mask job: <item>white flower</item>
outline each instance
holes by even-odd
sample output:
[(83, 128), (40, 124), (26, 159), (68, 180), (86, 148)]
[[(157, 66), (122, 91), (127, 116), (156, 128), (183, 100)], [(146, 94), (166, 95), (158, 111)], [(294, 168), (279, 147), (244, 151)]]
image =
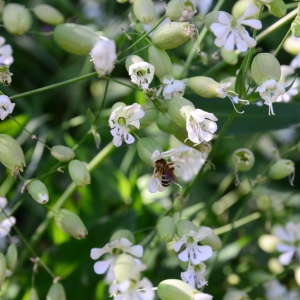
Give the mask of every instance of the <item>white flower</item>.
[(184, 94), (186, 86), (187, 80), (187, 79), (180, 80), (176, 80), (173, 78), (169, 79), (164, 79), (163, 82), (164, 86), (163, 84), (160, 89), (159, 89), (156, 94), (158, 97), (160, 93), (163, 88), (163, 98), (166, 99), (170, 99), (173, 97), (182, 97)]
[(298, 223), (288, 222), (285, 227), (286, 228), (278, 228), (275, 233), (276, 236), (281, 240), (277, 245), (277, 250), (282, 253), (279, 257), (279, 261), (282, 265), (286, 265), (290, 264), (291, 261), (295, 254), (295, 258), (299, 261), (300, 261), (300, 223)]
[(128, 144), (132, 144), (135, 140), (133, 136), (127, 132), (126, 128), (130, 125), (134, 126), (139, 129), (140, 123), (139, 119), (141, 119), (145, 114), (143, 110), (141, 109), (141, 105), (135, 103), (129, 106), (125, 106), (122, 102), (117, 108), (113, 110), (110, 116), (109, 120), (109, 124), (112, 130), (110, 131), (113, 136), (113, 144), (117, 147), (121, 146), (123, 140)]
[(1, 197), (0, 195), (0, 212), (4, 210), (3, 209), (7, 206), (7, 198), (5, 197)]
[(95, 273), (100, 274), (104, 274), (108, 270), (106, 278), (108, 281), (113, 282), (115, 279), (114, 270), (113, 272), (115, 262), (117, 258), (117, 256), (123, 253), (127, 253), (139, 258), (143, 256), (143, 247), (139, 245), (133, 245), (129, 240), (125, 238), (121, 238), (120, 240), (116, 240), (107, 244), (102, 248), (95, 248), (91, 249), (91, 255), (90, 253), (91, 258), (95, 260), (107, 253), (111, 255), (110, 259), (103, 261), (99, 261), (94, 264), (94, 269)]
[(210, 295), (205, 293), (200, 292), (200, 293), (195, 294), (194, 298), (192, 299), (195, 300), (212, 300), (213, 298), (214, 297)]
[(187, 271), (181, 273), (181, 278), (184, 282), (188, 283), (191, 287), (198, 289), (199, 289), (205, 285), (207, 284), (207, 282), (204, 277), (204, 274), (206, 270), (206, 265), (202, 263), (198, 264), (199, 265), (194, 265), (190, 263), (188, 267)]
[(176, 252), (180, 251), (178, 257), (180, 260), (185, 262), (190, 261), (192, 264), (197, 265), (204, 261), (208, 259), (212, 256), (213, 252), (211, 247), (206, 245), (204, 246), (199, 246), (198, 243), (212, 233), (212, 229), (206, 227), (202, 227), (198, 232), (192, 231), (188, 234), (184, 234), (180, 240), (174, 243), (174, 249)]
[(273, 280), (265, 284), (264, 285), (264, 286), (266, 290), (265, 294), (266, 300), (298, 300), (300, 295), (298, 291), (294, 290), (288, 291), (286, 287), (286, 286), (283, 285), (276, 279)]
[(213, 139), (213, 134), (217, 129), (217, 124), (213, 121), (215, 121), (219, 120), (211, 113), (209, 113), (200, 109), (195, 109), (195, 110), (187, 114), (186, 119), (186, 127), (188, 134), (188, 139), (190, 140), (197, 145), (203, 142), (207, 142)]
[(10, 99), (5, 95), (0, 95), (0, 119), (3, 120), (8, 116), (8, 114), (12, 113), (13, 110), (15, 106), (15, 103), (11, 103)]
[(292, 61), (290, 65), (291, 67), (295, 69), (300, 68), (300, 54), (299, 54), (297, 55), (296, 55), (294, 59)]
[[(180, 151), (177, 149), (172, 149), (165, 152), (160, 153), (159, 150), (155, 150), (150, 158), (153, 160), (155, 169), (153, 174), (149, 182), (148, 187), (149, 192), (156, 193), (157, 191), (162, 192), (168, 186), (173, 183), (177, 185), (181, 188), (181, 186), (176, 182), (176, 177), (182, 176), (184, 169), (184, 163), (177, 161), (177, 157), (181, 155)], [(168, 167), (171, 171), (171, 173), (165, 172), (165, 168), (163, 164), (167, 163)], [(165, 159), (173, 155), (173, 159), (171, 162), (167, 162)], [(170, 176), (170, 174), (174, 175), (176, 176)]]
[(254, 4), (250, 4), (243, 15), (237, 19), (222, 11), (220, 11), (218, 19), (219, 23), (214, 23), (210, 25), (210, 28), (216, 37), (214, 42), (216, 46), (220, 47), (224, 47), (225, 51), (233, 51), (236, 44), (237, 49), (244, 53), (249, 48), (256, 47), (256, 41), (249, 34), (245, 29), (243, 25), (249, 26), (255, 29), (262, 29), (262, 24), (260, 20), (254, 19), (250, 19), (246, 20), (247, 18), (252, 16), (257, 13), (258, 9)]
[(200, 14), (205, 15), (209, 10), (213, 1), (211, 0), (193, 0), (193, 2), (195, 6), (198, 10)]
[(149, 85), (153, 79), (154, 75), (154, 66), (146, 62), (138, 62), (129, 66), (129, 74), (131, 77), (131, 81), (139, 86), (143, 86), (143, 89), (148, 89)]
[(285, 93), (285, 89), (282, 83), (277, 81), (273, 79), (266, 80), (262, 85), (257, 88), (262, 99), (265, 101), (264, 104), (269, 106), (269, 115), (275, 115), (273, 109), (272, 103), (273, 103), (277, 100), (279, 96), (284, 94)]
[(0, 81), (3, 85), (7, 86), (5, 85), (10, 85), (10, 84), (12, 81), (11, 77), (13, 74), (9, 71), (8, 67), (3, 65), (4, 66), (0, 66)]
[(8, 44), (4, 45), (5, 43), (5, 38), (0, 36), (0, 64), (4, 65), (9, 66), (13, 63), (14, 60), (12, 56), (12, 49), (10, 45)]
[(100, 38), (93, 47), (90, 54), (96, 71), (101, 76), (108, 74), (112, 71), (114, 67), (114, 63), (117, 58), (116, 49), (116, 45), (114, 40), (111, 40), (104, 37), (100, 37)]
[(144, 277), (140, 281), (132, 280), (126, 280), (120, 283), (115, 283), (110, 286), (109, 291), (109, 292), (114, 294), (114, 300), (153, 300), (155, 297), (155, 292), (154, 292), (152, 283), (148, 279)]
[(205, 162), (204, 155), (208, 155), (205, 153), (203, 153), (185, 145), (178, 147), (178, 149), (181, 153), (181, 156), (177, 158), (171, 156), (171, 160), (176, 160), (183, 163), (185, 167), (184, 168), (182, 176), (181, 176), (184, 181), (189, 181), (196, 175), (197, 175), (202, 166)]
[(13, 226), (15, 225), (16, 221), (15, 217), (11, 216), (11, 217), (6, 218), (0, 221), (0, 238), (7, 236)]

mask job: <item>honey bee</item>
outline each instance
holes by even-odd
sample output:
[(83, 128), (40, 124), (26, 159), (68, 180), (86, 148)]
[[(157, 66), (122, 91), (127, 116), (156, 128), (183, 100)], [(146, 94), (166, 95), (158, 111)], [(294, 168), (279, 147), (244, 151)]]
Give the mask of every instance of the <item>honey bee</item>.
[(160, 159), (156, 161), (155, 162), (155, 168), (154, 177), (157, 178), (162, 178), (160, 179), (162, 186), (167, 187), (172, 184), (175, 183), (176, 185), (178, 181), (176, 176), (174, 173), (175, 170), (174, 163), (166, 163), (168, 162), (164, 159)]

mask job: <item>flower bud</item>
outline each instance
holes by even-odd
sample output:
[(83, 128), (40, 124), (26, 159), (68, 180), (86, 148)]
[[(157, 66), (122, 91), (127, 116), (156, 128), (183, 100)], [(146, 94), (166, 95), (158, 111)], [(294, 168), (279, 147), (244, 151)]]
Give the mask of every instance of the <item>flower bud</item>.
[(132, 232), (126, 229), (120, 229), (113, 233), (113, 234), (110, 239), (110, 242), (112, 242), (116, 240), (120, 240), (121, 238), (125, 238), (129, 240), (132, 244), (135, 244), (135, 238)]
[(257, 55), (256, 55), (252, 62), (251, 69), (252, 76), (255, 82), (259, 85), (260, 85), (267, 80), (272, 79), (279, 81), (281, 76), (281, 70), (280, 65), (277, 59), (272, 55), (268, 53), (261, 53)]
[(178, 22), (170, 22), (172, 23), (165, 24), (158, 28), (154, 33), (152, 37), (152, 41), (155, 46), (159, 48), (166, 49), (171, 49), (175, 48), (179, 46), (185, 42), (194, 35), (194, 25), (188, 23)]
[(271, 200), (269, 196), (265, 194), (263, 195), (261, 195), (256, 198), (256, 204), (258, 208), (259, 209), (263, 211), (269, 210), (269, 209), (271, 205)]
[(134, 14), (136, 17), (140, 22), (145, 24), (149, 24), (155, 21), (156, 17), (156, 13), (154, 4), (152, 0), (135, 0), (133, 3), (133, 10)]
[(218, 96), (218, 91), (217, 93), (216, 89), (220, 88), (221, 84), (217, 82), (213, 79), (209, 77), (202, 76), (198, 76), (196, 77), (192, 77), (188, 79), (188, 83), (187, 84), (190, 89), (202, 97), (209, 98), (214, 98)]
[(193, 2), (188, 0), (171, 0), (168, 4), (166, 10), (166, 16), (172, 20), (173, 21), (187, 21), (194, 17), (195, 9)]
[(0, 290), (1, 288), (1, 287), (5, 280), (6, 276), (6, 260), (4, 255), (1, 251), (0, 254)]
[[(238, 2), (237, 0), (233, 6), (232, 11), (232, 16), (234, 16), (236, 18), (240, 18), (244, 13), (250, 4), (255, 4), (255, 1), (249, 0), (239, 0)], [(251, 18), (255, 18), (256, 16), (256, 12), (255, 15), (251, 16)], [(250, 19), (250, 16), (249, 17)]]
[(265, 234), (261, 236), (260, 236), (258, 240), (258, 244), (260, 248), (264, 251), (268, 253), (272, 253), (276, 251), (277, 244), (279, 243), (279, 239), (276, 236), (272, 235)]
[(232, 157), (232, 161), (237, 171), (244, 172), (246, 172), (252, 169), (253, 165), (254, 165), (255, 159), (253, 152), (251, 150), (244, 148), (240, 148), (233, 153)]
[(176, 212), (181, 212), (184, 206), (182, 197), (180, 196), (176, 196), (173, 202), (173, 211)]
[(62, 162), (68, 162), (75, 158), (75, 152), (74, 154), (73, 150), (68, 147), (60, 145), (58, 145), (51, 148), (51, 155), (59, 161)]
[(17, 141), (8, 135), (4, 134), (0, 134), (0, 161), (6, 168), (10, 169), (12, 175), (18, 175), (20, 171), (23, 172), (23, 167), (27, 166), (26, 165), (25, 162), (25, 158), (22, 150), (20, 146)]
[(142, 138), (138, 141), (137, 146), (137, 151), (139, 156), (147, 165), (152, 166), (153, 166), (153, 161), (151, 158), (152, 155), (155, 150), (159, 150), (159, 152), (162, 152), (163, 151), (161, 145), (159, 144), (154, 140), (150, 138)]
[(174, 279), (169, 279), (161, 282), (159, 284), (157, 288), (157, 293), (160, 299), (163, 300), (193, 300), (195, 295), (199, 293), (200, 292), (194, 289), (188, 284), (180, 280)]
[(274, 0), (268, 5), (266, 5), (268, 8), (271, 14), (279, 18), (280, 18), (286, 15), (286, 10), (287, 12), (286, 6), (283, 0)]
[(144, 62), (144, 60), (140, 57), (136, 55), (132, 55), (130, 56), (129, 56), (126, 58), (125, 65), (127, 71), (129, 72), (129, 67), (133, 64), (141, 62)]
[[(211, 247), (214, 251), (218, 250), (222, 247), (222, 243), (221, 240), (217, 234), (213, 231), (212, 232), (209, 236), (208, 236), (200, 241), (201, 244), (203, 245), (207, 245)], [(205, 226), (201, 226), (200, 228), (204, 227)]]
[(159, 79), (162, 83), (164, 78), (169, 77), (173, 77), (173, 69), (171, 61), (169, 56), (165, 50), (164, 49), (160, 49), (153, 45), (148, 48), (148, 55), (149, 63), (153, 65), (155, 69), (155, 74)]
[(89, 184), (91, 183), (90, 173), (89, 172), (85, 164), (78, 160), (73, 160), (69, 162), (68, 167), (69, 173), (72, 180), (77, 186), (84, 187)]
[(46, 298), (46, 300), (67, 300), (64, 288), (62, 284), (60, 283), (53, 283), (48, 292)]
[(244, 291), (238, 290), (233, 289), (235, 290), (230, 290), (227, 292), (226, 293), (223, 299), (224, 300), (251, 300), (247, 294)]
[(135, 268), (136, 264), (136, 263), (131, 255), (127, 254), (122, 254), (117, 257), (114, 267), (114, 273), (118, 282), (122, 282), (129, 279), (139, 279), (139, 274), (135, 274), (136, 278), (132, 278), (132, 270)]
[(36, 289), (33, 287), (30, 289), (29, 300), (39, 300), (39, 299)]
[(88, 233), (86, 228), (81, 219), (74, 213), (66, 209), (58, 209), (57, 211), (56, 209), (54, 216), (56, 224), (62, 231), (68, 235), (72, 236), (77, 239), (81, 239), (85, 238)]
[(91, 51), (94, 45), (99, 39), (96, 32), (87, 26), (69, 23), (64, 23), (66, 24), (61, 24), (55, 27), (53, 34), (54, 41), (63, 49), (68, 52), (73, 54), (82, 55), (88, 55)]
[(61, 23), (63, 23), (64, 19), (63, 15), (55, 8), (49, 5), (45, 4), (37, 4), (33, 9), (33, 11), (37, 18), (41, 21), (45, 23), (50, 25), (55, 26)]
[(238, 55), (235, 50), (231, 51), (226, 51), (224, 47), (222, 47), (221, 50), (221, 55), (224, 61), (225, 61), (229, 64), (232, 65), (236, 65), (238, 62)]
[(10, 3), (6, 5), (5, 6), (2, 13), (2, 21), (4, 26), (6, 30), (12, 34), (18, 35), (22, 35), (27, 32), (31, 25), (31, 21), (32, 21), (30, 13), (27, 8), (19, 4), (14, 3)]
[(175, 231), (176, 231), (174, 220), (169, 216), (165, 216), (158, 222), (157, 227), (158, 232), (160, 237), (163, 241), (167, 243), (172, 241), (175, 235)]
[(289, 176), (290, 175), (295, 172), (295, 165), (293, 161), (286, 159), (280, 159), (274, 163), (271, 167), (269, 171), (269, 178), (273, 179), (274, 180), (279, 180)]
[(172, 97), (168, 102), (168, 111), (171, 118), (174, 123), (181, 127), (185, 128), (186, 126), (186, 119), (185, 119), (187, 114), (192, 111), (196, 109), (192, 102), (182, 97)]
[(8, 269), (12, 271), (14, 271), (16, 269), (18, 258), (18, 254), (17, 249), (15, 245), (16, 244), (10, 244), (7, 250), (6, 257), (6, 264)]
[(285, 41), (283, 45), (284, 50), (290, 54), (296, 56), (300, 51), (300, 45), (299, 41), (292, 36), (289, 36)]
[(292, 22), (291, 27), (292, 33), (295, 37), (299, 38), (300, 36), (300, 18), (298, 17)]
[(38, 203), (45, 204), (47, 203), (49, 199), (49, 195), (48, 191), (46, 187), (41, 181), (37, 180), (33, 180), (27, 187), (27, 189), (33, 199), (37, 201)]
[(185, 234), (189, 234), (191, 230), (192, 231), (198, 232), (198, 230), (195, 224), (188, 220), (179, 220), (176, 224), (176, 230), (177, 234), (179, 237), (180, 238)]

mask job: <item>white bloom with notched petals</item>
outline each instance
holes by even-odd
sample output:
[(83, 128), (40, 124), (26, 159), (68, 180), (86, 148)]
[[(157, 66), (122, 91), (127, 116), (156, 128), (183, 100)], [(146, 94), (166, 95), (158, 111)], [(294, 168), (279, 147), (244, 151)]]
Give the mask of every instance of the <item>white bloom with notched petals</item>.
[(160, 93), (163, 88), (163, 98), (166, 99), (170, 99), (173, 97), (182, 97), (184, 94), (187, 82), (187, 79), (180, 80), (176, 80), (173, 78), (169, 79), (165, 79), (163, 80), (163, 84), (159, 90), (158, 90), (156, 94), (158, 97)]
[(227, 51), (233, 51), (235, 46), (236, 46), (239, 51), (244, 52), (248, 49), (256, 46), (256, 42), (248, 33), (243, 25), (249, 26), (255, 29), (262, 29), (262, 24), (260, 20), (254, 19), (246, 19), (256, 14), (258, 10), (257, 6), (253, 4), (250, 4), (243, 15), (237, 19), (230, 15), (222, 11), (219, 12), (218, 19), (219, 23), (211, 23), (210, 28), (216, 37), (215, 42), (214, 40), (215, 45), (221, 48), (222, 46)]
[(11, 113), (12, 113), (15, 106), (15, 103), (11, 103), (10, 99), (5, 95), (0, 95), (0, 119), (3, 120)]
[(135, 140), (133, 136), (127, 132), (127, 126), (131, 125), (139, 129), (140, 125), (140, 119), (145, 115), (144, 111), (141, 109), (141, 105), (135, 103), (129, 106), (124, 106), (126, 105), (120, 102), (120, 106), (113, 110), (110, 116), (109, 120), (109, 124), (112, 129), (110, 132), (113, 136), (113, 144), (117, 147), (121, 146), (123, 141), (128, 144), (132, 144)]
[(204, 277), (204, 274), (206, 270), (206, 265), (203, 263), (197, 264), (199, 265), (194, 265), (190, 263), (188, 267), (187, 271), (181, 273), (181, 279), (192, 287), (196, 289), (200, 289), (202, 287), (207, 284), (207, 282)]
[(192, 141), (195, 145), (201, 144), (203, 142), (207, 142), (213, 139), (213, 134), (217, 129), (217, 125), (215, 121), (219, 120), (211, 113), (209, 113), (200, 109), (196, 109), (193, 111), (189, 112), (186, 116), (186, 128), (188, 133), (188, 137), (186, 140), (188, 139)]
[[(173, 160), (166, 163), (173, 165), (172, 166), (173, 169), (174, 167), (174, 173), (176, 177), (181, 177), (184, 172), (185, 168), (184, 163), (181, 162), (176, 159), (181, 155), (181, 151), (175, 148), (176, 149), (171, 149), (168, 151), (160, 153), (160, 151), (159, 150), (155, 150), (152, 155), (151, 158), (153, 161), (155, 167), (155, 162), (161, 159), (165, 159), (172, 156)], [(160, 192), (164, 191), (166, 187), (162, 185), (161, 178), (162, 180), (162, 178), (156, 175), (156, 169), (154, 169), (154, 172), (149, 182), (148, 187), (149, 192), (154, 193), (158, 191)], [(177, 185), (181, 188), (181, 186), (176, 182), (172, 182)]]
[(139, 86), (142, 86), (144, 90), (148, 90), (149, 85), (152, 81), (154, 76), (154, 66), (146, 62), (142, 61), (143, 62), (138, 62), (133, 64), (129, 66), (129, 74), (131, 77), (131, 81)]
[(11, 217), (6, 218), (0, 221), (0, 238), (2, 238), (8, 235), (12, 227), (15, 225), (16, 221), (15, 217), (11, 216)]
[(263, 83), (258, 87), (256, 91), (258, 91), (261, 97), (264, 101), (264, 104), (269, 106), (269, 115), (275, 115), (273, 108), (272, 103), (276, 102), (279, 96), (284, 94), (285, 93), (285, 89), (282, 83), (277, 81), (273, 79), (269, 79)]
[(116, 259), (117, 259), (118, 255), (125, 253), (131, 254), (133, 256), (140, 258), (143, 256), (143, 247), (139, 245), (133, 245), (129, 240), (125, 238), (121, 238), (120, 240), (116, 240), (111, 242), (107, 244), (102, 248), (95, 248), (91, 249), (91, 253), (90, 254), (91, 258), (95, 260), (99, 258), (105, 254), (110, 254), (112, 257), (107, 260), (103, 261), (99, 261), (94, 264), (94, 269), (95, 273), (99, 274), (103, 274), (108, 270), (106, 279), (112, 283), (115, 279), (114, 271), (113, 271)]
[(179, 253), (178, 257), (181, 261), (188, 262), (188, 261), (195, 265), (197, 265), (204, 261), (208, 259), (212, 256), (213, 252), (211, 247), (206, 245), (202, 246), (198, 245), (199, 242), (204, 239), (212, 233), (212, 229), (207, 227), (203, 227), (197, 232), (191, 230), (189, 234), (184, 234), (180, 240), (174, 243), (174, 250)]
[(96, 72), (101, 76), (111, 73), (114, 67), (114, 63), (117, 58), (116, 49), (116, 45), (114, 40), (111, 40), (104, 37), (100, 37), (100, 38), (93, 47), (90, 54), (92, 58)]
[(294, 256), (299, 262), (300, 260), (300, 223), (298, 223), (288, 222), (285, 227), (278, 228), (275, 233), (275, 234), (280, 240), (280, 241), (277, 245), (277, 250), (282, 253), (279, 257), (279, 261), (282, 265), (286, 265), (290, 264), (291, 261)]
[(4, 65), (9, 66), (13, 63), (14, 59), (12, 55), (12, 47), (8, 44), (5, 45), (5, 38), (0, 36), (0, 64)]
[(145, 277), (138, 281), (129, 279), (124, 281), (120, 283), (115, 283), (110, 286), (109, 291), (112, 294), (114, 294), (114, 300), (153, 300), (155, 297), (155, 293), (153, 289), (153, 286), (149, 279), (145, 278)]

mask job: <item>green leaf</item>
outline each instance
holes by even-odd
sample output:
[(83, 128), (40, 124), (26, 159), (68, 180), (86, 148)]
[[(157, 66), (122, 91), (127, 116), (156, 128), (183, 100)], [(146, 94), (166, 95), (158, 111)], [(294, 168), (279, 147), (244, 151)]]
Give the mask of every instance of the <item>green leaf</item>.
[(94, 129), (92, 129), (92, 134), (93, 134), (96, 147), (98, 149), (100, 148), (101, 138), (100, 134)]
[(94, 124), (95, 120), (94, 114), (93, 113), (89, 107), (87, 110), (87, 114), (89, 121), (91, 125)]

